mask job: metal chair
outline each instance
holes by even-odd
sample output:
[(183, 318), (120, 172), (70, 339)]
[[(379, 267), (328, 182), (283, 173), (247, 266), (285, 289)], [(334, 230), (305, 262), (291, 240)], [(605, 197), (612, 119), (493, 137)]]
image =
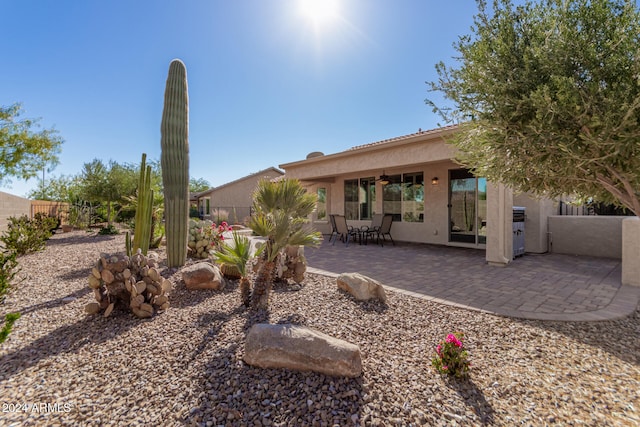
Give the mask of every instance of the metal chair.
[(330, 214), (329, 216), (331, 225), (332, 226), (332, 230), (331, 232), (329, 241), (333, 240), (334, 234), (337, 234), (337, 230), (335, 216), (334, 214)]
[(395, 242), (394, 242), (390, 233), (391, 228), (393, 220), (393, 215), (384, 215), (381, 226), (376, 233), (376, 242), (380, 243), (383, 247), (385, 240), (385, 236), (388, 236), (394, 246), (395, 246)]
[(340, 236), (341, 240), (345, 239), (344, 240), (347, 247), (352, 236), (357, 237), (359, 231), (358, 231), (347, 225), (346, 218), (340, 215), (335, 215), (334, 219), (336, 226), (336, 234), (333, 240), (333, 244), (334, 246), (338, 236)]
[(372, 218), (371, 224), (368, 226), (361, 226), (360, 230), (362, 234), (361, 235), (365, 240), (365, 244), (367, 243), (368, 239), (373, 237), (378, 235), (377, 234), (380, 229), (384, 215), (382, 214), (374, 214)]

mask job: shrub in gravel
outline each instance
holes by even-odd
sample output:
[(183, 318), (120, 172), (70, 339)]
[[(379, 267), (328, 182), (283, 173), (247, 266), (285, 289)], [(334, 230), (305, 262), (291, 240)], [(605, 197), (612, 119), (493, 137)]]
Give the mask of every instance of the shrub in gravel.
[(4, 245), (6, 250), (17, 253), (18, 256), (44, 249), (46, 240), (50, 238), (52, 234), (47, 224), (42, 223), (36, 219), (32, 220), (25, 215), (18, 217), (10, 217), (8, 227), (0, 239)]
[(3, 343), (5, 341), (9, 334), (15, 321), (20, 318), (21, 314), (19, 313), (9, 313), (5, 316), (4, 325), (0, 331), (0, 343)]
[(117, 228), (112, 224), (109, 225), (101, 228), (98, 233), (100, 235), (115, 235), (119, 234), (119, 232)]
[(49, 231), (50, 235), (59, 227), (61, 222), (59, 218), (41, 212), (37, 212), (34, 216), (33, 220), (37, 226), (44, 230)]
[(18, 263), (16, 259), (17, 255), (16, 252), (6, 252), (4, 253), (0, 252), (0, 302), (2, 302), (6, 293), (7, 293), (15, 276), (19, 271), (17, 268), (18, 267)]
[(460, 332), (455, 332), (447, 335), (446, 339), (438, 344), (436, 348), (436, 356), (432, 360), (432, 365), (442, 374), (451, 375), (460, 378), (468, 376), (469, 364), (467, 359), (468, 353), (463, 344), (464, 335)]

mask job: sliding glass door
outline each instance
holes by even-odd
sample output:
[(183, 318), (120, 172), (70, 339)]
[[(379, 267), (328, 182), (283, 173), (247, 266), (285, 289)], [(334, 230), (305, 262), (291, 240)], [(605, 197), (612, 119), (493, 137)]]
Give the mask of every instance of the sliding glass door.
[(454, 242), (460, 242), (476, 244), (482, 244), (486, 243), (486, 178), (477, 178), (464, 168), (459, 170), (451, 170), (449, 174), (449, 241)]

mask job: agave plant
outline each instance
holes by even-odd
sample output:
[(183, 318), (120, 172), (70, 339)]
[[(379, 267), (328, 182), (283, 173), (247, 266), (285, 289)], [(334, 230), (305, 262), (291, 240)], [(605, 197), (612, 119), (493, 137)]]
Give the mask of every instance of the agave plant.
[[(233, 231), (233, 238), (231, 244), (225, 242), (218, 251), (212, 251), (212, 255), (215, 261), (236, 267), (240, 274), (240, 290), (242, 303), (248, 307), (250, 303), (250, 284), (247, 272), (247, 264), (252, 257), (251, 250), (251, 243), (249, 238)], [(255, 255), (259, 254), (261, 248), (259, 248)]]
[(308, 225), (308, 215), (315, 209), (316, 200), (315, 195), (306, 192), (297, 179), (285, 179), (277, 182), (273, 182), (266, 180), (260, 181), (254, 195), (254, 206), (256, 213), (250, 220), (249, 227), (258, 235), (266, 237), (264, 245), (260, 267), (256, 276), (251, 301), (252, 308), (267, 308), (270, 290), (275, 279), (275, 272), (278, 259), (287, 246), (317, 246), (321, 241), (322, 237), (320, 233), (312, 230)]

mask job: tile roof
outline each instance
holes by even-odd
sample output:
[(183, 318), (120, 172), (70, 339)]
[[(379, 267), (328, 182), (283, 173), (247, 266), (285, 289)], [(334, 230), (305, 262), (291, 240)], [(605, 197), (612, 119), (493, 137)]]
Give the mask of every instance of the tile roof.
[(420, 129), (418, 132), (406, 135), (400, 136), (366, 144), (358, 145), (350, 148), (344, 151), (350, 151), (357, 150), (374, 146), (383, 145), (389, 143), (412, 138), (421, 135), (437, 134), (457, 127), (458, 126), (454, 124), (434, 129), (424, 131)]

